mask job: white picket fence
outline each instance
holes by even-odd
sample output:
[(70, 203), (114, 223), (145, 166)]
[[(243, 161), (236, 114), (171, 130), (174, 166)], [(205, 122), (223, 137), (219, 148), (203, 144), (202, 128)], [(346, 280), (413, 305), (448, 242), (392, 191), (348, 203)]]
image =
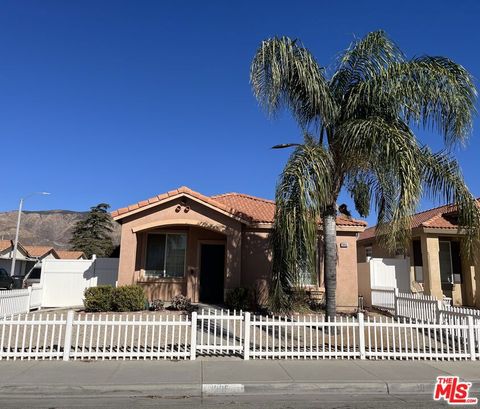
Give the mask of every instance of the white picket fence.
[(245, 318), (245, 314), (236, 311), (203, 309), (200, 314), (192, 313), (192, 321), (198, 323), (191, 326), (196, 329), (195, 335), (192, 339), (195, 348), (200, 355), (208, 355), (212, 354), (219, 355), (239, 355), (243, 353), (244, 349), (244, 333), (245, 327), (244, 322)]
[(33, 309), (37, 309), (41, 307), (42, 301), (43, 288), (40, 284), (35, 284), (27, 289), (5, 290), (0, 291), (0, 317), (5, 315), (20, 314), (26, 313)]
[(195, 359), (200, 355), (238, 356), (247, 359), (383, 359), (480, 360), (480, 323), (474, 321), (472, 316), (445, 324), (393, 318), (370, 319), (359, 313), (357, 318), (344, 318), (328, 321), (318, 316), (269, 317), (226, 311), (203, 311), (186, 316), (163, 315), (159, 317), (152, 315), (78, 314), (70, 310), (67, 314), (31, 313), (7, 317), (0, 319), (0, 360), (77, 359), (123, 360), (142, 359)]
[(371, 289), (371, 305), (380, 309), (385, 310), (392, 312), (395, 310), (395, 293), (393, 288), (389, 287), (376, 287)]
[(459, 320), (466, 320), (469, 316), (480, 323), (480, 310), (472, 308), (458, 307), (451, 306), (449, 302), (444, 300), (437, 300), (435, 296), (420, 294), (402, 293), (393, 288), (374, 288), (371, 293), (372, 295), (372, 306), (388, 311), (396, 317), (408, 318), (417, 321), (436, 323), (445, 323), (456, 322)]

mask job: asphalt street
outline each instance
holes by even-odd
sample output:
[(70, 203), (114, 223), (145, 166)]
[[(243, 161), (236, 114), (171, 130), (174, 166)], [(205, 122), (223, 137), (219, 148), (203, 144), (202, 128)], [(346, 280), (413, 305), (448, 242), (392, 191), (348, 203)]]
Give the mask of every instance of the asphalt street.
[(367, 409), (394, 408), (421, 409), (447, 407), (447, 404), (433, 401), (430, 395), (409, 395), (405, 396), (383, 395), (307, 395), (244, 396), (219, 396), (202, 398), (181, 396), (165, 398), (160, 396), (122, 397), (104, 395), (83, 397), (64, 396), (50, 397), (27, 397), (23, 396), (13, 397), (1, 397), (0, 408), (11, 409), (58, 409), (101, 408), (110, 409), (173, 408), (177, 409), (188, 408), (226, 408), (230, 409), (251, 408), (265, 409), (270, 408), (288, 409), (293, 408), (303, 409), (310, 408), (341, 409)]

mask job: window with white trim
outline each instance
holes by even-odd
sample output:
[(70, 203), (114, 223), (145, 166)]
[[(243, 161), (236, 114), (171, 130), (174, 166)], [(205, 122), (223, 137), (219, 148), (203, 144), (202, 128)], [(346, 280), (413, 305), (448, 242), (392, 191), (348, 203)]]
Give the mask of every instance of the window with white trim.
[(173, 278), (183, 278), (185, 273), (186, 246), (187, 240), (187, 235), (182, 233), (152, 233), (147, 236), (146, 262), (145, 269), (145, 275), (150, 277)]

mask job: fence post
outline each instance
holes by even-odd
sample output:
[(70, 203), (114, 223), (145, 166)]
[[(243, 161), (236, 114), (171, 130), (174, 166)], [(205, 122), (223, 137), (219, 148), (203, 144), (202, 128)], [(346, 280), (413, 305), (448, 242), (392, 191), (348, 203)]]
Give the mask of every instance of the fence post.
[(74, 312), (73, 310), (69, 310), (67, 314), (64, 343), (63, 357), (63, 361), (68, 361), (70, 357), (71, 345), (73, 326)]
[(250, 312), (246, 312), (244, 318), (244, 360), (249, 360), (250, 352), (250, 325), (251, 317)]
[(437, 301), (435, 304), (435, 320), (436, 324), (440, 324), (441, 322), (441, 317), (442, 305), (442, 301), (438, 300)]
[(358, 313), (359, 334), (359, 347), (360, 359), (365, 360), (365, 331), (364, 318), (364, 314), (362, 313)]
[(196, 359), (196, 351), (197, 331), (197, 312), (192, 312), (191, 317), (191, 330), (190, 351), (190, 357), (191, 361)]
[(473, 361), (477, 360), (476, 359), (475, 341), (474, 322), (473, 316), (467, 316), (468, 330), (468, 337), (469, 345), (470, 359)]
[(398, 316), (398, 295), (399, 293), (398, 288), (394, 288), (394, 315), (396, 319)]
[(29, 286), (28, 289), (28, 299), (27, 308), (27, 312), (30, 312), (31, 308), (31, 304), (32, 290), (32, 286)]

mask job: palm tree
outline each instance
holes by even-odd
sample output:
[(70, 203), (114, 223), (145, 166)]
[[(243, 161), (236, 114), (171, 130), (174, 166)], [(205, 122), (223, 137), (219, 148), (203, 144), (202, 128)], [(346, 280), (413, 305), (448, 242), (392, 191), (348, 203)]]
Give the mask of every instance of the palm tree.
[[(393, 250), (407, 244), (411, 218), (422, 196), (457, 204), (459, 224), (465, 227), (465, 250), (470, 256), (480, 234), (480, 212), (462, 177), (458, 164), (451, 154), (451, 148), (465, 143), (471, 130), (477, 93), (471, 76), (465, 68), (445, 57), (424, 56), (410, 59), (380, 30), (353, 42), (340, 57), (333, 74), (329, 76), (302, 44), (287, 37), (273, 38), (262, 42), (252, 62), (250, 77), (254, 95), (270, 115), (288, 107), (306, 136), (302, 144), (284, 144), (276, 147), (297, 145), (286, 165), (276, 189), (276, 213), (272, 236), (273, 250), (273, 266), (271, 300), (275, 309), (288, 308), (288, 290), (300, 284), (306, 271), (315, 274), (316, 253), (318, 236), (317, 225), (322, 222), (323, 257), (327, 315), (330, 319), (336, 315), (336, 231), (337, 199), (342, 188), (351, 194), (359, 215), (366, 217), (372, 204), (377, 214), (377, 240), (388, 249)], [(413, 130), (422, 129), (437, 131), (443, 138), (444, 150), (434, 153), (417, 138)]]

